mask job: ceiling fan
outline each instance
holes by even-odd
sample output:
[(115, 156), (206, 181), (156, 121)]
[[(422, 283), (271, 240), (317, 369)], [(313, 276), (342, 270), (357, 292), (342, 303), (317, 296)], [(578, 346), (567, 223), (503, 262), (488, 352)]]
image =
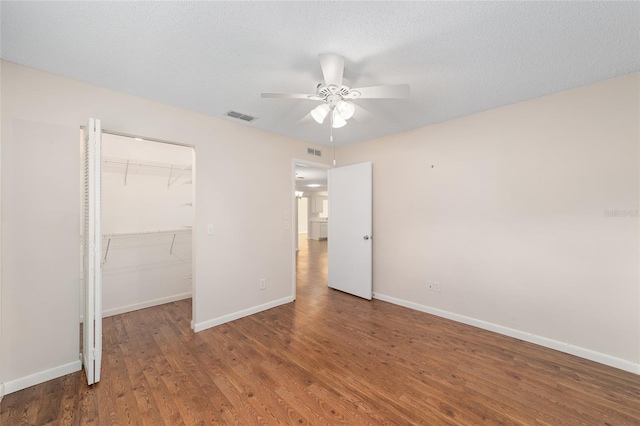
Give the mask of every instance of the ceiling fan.
[(303, 99), (322, 102), (297, 123), (303, 124), (315, 121), (321, 125), (326, 118), (330, 117), (332, 128), (340, 128), (347, 124), (348, 119), (353, 118), (363, 121), (369, 118), (370, 113), (360, 106), (351, 101), (358, 99), (395, 98), (405, 98), (409, 96), (409, 85), (405, 84), (374, 86), (358, 88), (351, 88), (351, 83), (343, 78), (344, 68), (344, 57), (334, 54), (319, 54), (319, 60), (325, 82), (318, 83), (315, 94), (261, 93), (262, 98)]

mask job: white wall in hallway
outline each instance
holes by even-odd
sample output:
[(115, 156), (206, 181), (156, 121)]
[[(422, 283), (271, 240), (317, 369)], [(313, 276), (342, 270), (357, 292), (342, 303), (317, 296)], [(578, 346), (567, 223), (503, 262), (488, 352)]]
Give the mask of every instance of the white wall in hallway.
[(308, 233), (308, 197), (303, 197), (297, 200), (298, 212), (298, 233)]

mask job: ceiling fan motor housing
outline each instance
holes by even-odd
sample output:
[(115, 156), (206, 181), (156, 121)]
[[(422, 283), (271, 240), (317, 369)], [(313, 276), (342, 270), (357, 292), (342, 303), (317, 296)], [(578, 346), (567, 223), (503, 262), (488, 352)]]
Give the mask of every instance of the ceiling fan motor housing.
[(332, 85), (327, 85), (323, 83), (318, 84), (316, 93), (319, 100), (323, 100), (333, 106), (334, 106), (340, 101), (346, 99), (355, 99), (360, 96), (360, 92), (350, 89), (350, 83), (347, 79), (343, 79), (343, 83), (342, 86)]

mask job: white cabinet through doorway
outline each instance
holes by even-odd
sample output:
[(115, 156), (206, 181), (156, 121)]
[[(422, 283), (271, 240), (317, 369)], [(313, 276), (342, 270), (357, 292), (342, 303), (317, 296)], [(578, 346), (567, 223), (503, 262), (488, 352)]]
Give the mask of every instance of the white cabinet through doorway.
[(311, 206), (311, 213), (316, 214), (320, 214), (324, 212), (325, 204), (327, 201), (327, 197), (325, 196), (319, 196), (315, 195), (310, 198)]
[(308, 239), (319, 240), (323, 239), (327, 239), (328, 235), (328, 222), (325, 220), (319, 221), (321, 220), (311, 220), (310, 225)]

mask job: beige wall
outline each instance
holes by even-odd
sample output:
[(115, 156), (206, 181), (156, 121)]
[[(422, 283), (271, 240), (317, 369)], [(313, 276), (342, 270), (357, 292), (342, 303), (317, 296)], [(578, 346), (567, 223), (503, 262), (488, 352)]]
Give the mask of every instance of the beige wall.
[[(605, 210), (637, 211), (639, 195), (639, 74), (634, 74), (344, 148), (338, 151), (339, 166), (372, 160), (374, 185), (374, 291), (378, 297), (529, 339), (640, 373), (639, 217), (606, 217)], [(441, 293), (426, 291), (427, 280), (441, 282)]]
[[(79, 343), (78, 327), (79, 309), (79, 128), (90, 117), (102, 119), (102, 129), (194, 145), (196, 154), (195, 176), (196, 192), (194, 234), (195, 327), (203, 328), (292, 299), (293, 225), (285, 230), (285, 215), (292, 216), (292, 158), (307, 158), (307, 144), (240, 124), (195, 113), (2, 61), (2, 247), (3, 259), (2, 282), (2, 382), (9, 392), (30, 383), (67, 372), (78, 365)], [(268, 278), (267, 290), (259, 291), (259, 278)], [(207, 223), (214, 223), (215, 235), (206, 235)]]

